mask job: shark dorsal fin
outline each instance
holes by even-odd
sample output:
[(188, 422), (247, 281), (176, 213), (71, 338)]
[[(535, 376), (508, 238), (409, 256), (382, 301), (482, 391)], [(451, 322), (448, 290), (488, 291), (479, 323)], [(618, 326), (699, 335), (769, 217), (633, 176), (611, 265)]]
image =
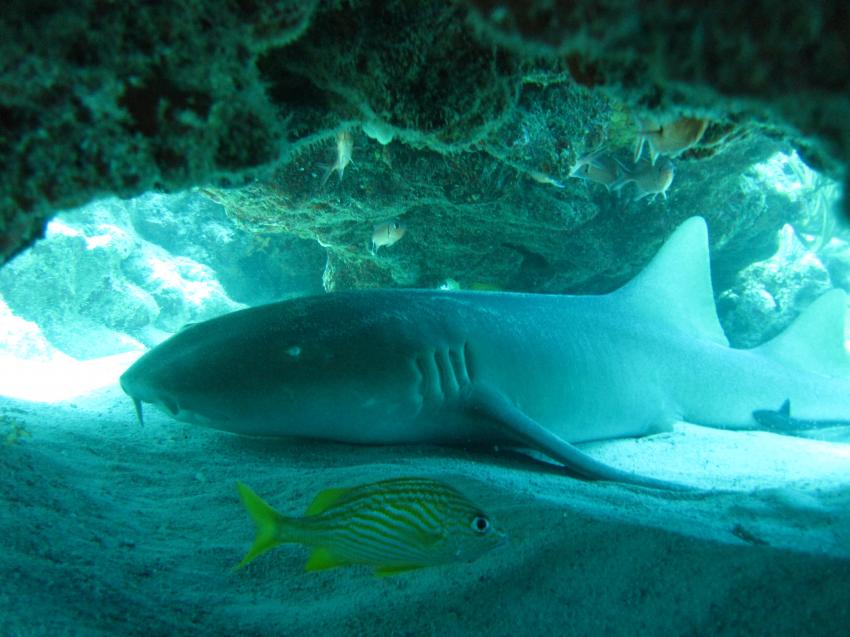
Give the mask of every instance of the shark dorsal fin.
[(847, 303), (847, 295), (841, 289), (832, 289), (818, 298), (789, 325), (786, 329), (769, 341), (754, 350), (791, 367), (832, 376), (850, 376), (850, 359), (844, 345), (844, 320)]
[(707, 225), (702, 217), (691, 217), (680, 225), (667, 240), (649, 264), (632, 280), (614, 293), (644, 317), (675, 328), (688, 331), (692, 336), (707, 339), (728, 346), (728, 341), (717, 316), (711, 280)]

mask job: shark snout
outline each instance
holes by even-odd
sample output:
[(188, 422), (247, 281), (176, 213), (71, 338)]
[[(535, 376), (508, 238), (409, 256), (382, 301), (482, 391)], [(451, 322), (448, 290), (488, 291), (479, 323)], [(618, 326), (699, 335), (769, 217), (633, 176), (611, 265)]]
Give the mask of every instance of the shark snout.
[(160, 407), (175, 418), (180, 411), (179, 402), (167, 393), (145, 381), (143, 375), (137, 374), (132, 366), (120, 377), (119, 382), (122, 389), (133, 401), (137, 417), (140, 423), (143, 423), (142, 408), (142, 403), (150, 403)]

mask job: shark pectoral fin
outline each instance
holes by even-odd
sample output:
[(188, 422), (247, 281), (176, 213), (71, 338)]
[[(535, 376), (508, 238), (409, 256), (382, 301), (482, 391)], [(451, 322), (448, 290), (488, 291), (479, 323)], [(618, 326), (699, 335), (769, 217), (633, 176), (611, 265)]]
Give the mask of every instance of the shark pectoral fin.
[(688, 486), (631, 473), (610, 466), (596, 460), (542, 426), (513, 405), (501, 392), (484, 384), (478, 383), (467, 387), (464, 398), (467, 408), (486, 418), (502, 429), (503, 435), (507, 438), (526, 445), (543, 453), (562, 464), (571, 472), (584, 479), (612, 481), (668, 490), (693, 490)]

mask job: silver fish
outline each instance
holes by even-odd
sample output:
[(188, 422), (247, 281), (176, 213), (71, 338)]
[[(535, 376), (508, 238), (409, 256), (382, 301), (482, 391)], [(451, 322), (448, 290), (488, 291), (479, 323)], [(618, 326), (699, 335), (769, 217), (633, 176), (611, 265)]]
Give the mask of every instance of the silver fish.
[(632, 200), (637, 201), (651, 195), (650, 201), (660, 194), (666, 199), (666, 192), (672, 183), (675, 173), (674, 163), (668, 157), (662, 157), (660, 161), (654, 164), (648, 160), (644, 159), (631, 167), (627, 167), (619, 161), (622, 174), (612, 185), (612, 189), (619, 190), (629, 183), (634, 183), (636, 187), (636, 194)]
[(337, 156), (334, 164), (327, 167), (322, 178), (321, 185), (324, 186), (332, 173), (337, 171), (340, 181), (342, 181), (345, 169), (349, 163), (353, 163), (352, 155), (353, 151), (353, 137), (351, 133), (347, 131), (342, 131), (337, 134), (336, 141)]
[(577, 160), (570, 173), (570, 176), (603, 185), (607, 188), (610, 189), (620, 176), (620, 167), (617, 161), (611, 155), (606, 153), (607, 149), (603, 147), (584, 155)]
[(380, 247), (391, 246), (400, 240), (406, 234), (406, 227), (403, 223), (393, 220), (376, 225), (373, 230), (372, 239), (372, 252), (376, 253)]

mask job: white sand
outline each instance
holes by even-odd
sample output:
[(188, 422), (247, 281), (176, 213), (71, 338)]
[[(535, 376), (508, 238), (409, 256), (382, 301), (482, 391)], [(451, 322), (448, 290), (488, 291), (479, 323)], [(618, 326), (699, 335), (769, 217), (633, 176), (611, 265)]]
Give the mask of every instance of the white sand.
[[(684, 495), (610, 484), (591, 484), (564, 477), (557, 468), (514, 453), (416, 447), (366, 447), (247, 439), (177, 423), (149, 410), (144, 428), (135, 423), (131, 402), (113, 384), (90, 396), (51, 406), (5, 399), (0, 402), (0, 539), (0, 635), (457, 635), (845, 635), (850, 628), (850, 445), (765, 434), (716, 431), (682, 424), (670, 434), (591, 445), (590, 452), (618, 466), (707, 489)], [(403, 475), (433, 476), (453, 482), (491, 511), (512, 536), (509, 547), (472, 563), (430, 568), (380, 580), (362, 567), (305, 574), (306, 550), (296, 545), (282, 546), (236, 574), (230, 571), (252, 541), (254, 530), (235, 493), (234, 480), (244, 480), (283, 512), (299, 513), (318, 490)], [(32, 434), (12, 444), (1, 444), (17, 422)]]

